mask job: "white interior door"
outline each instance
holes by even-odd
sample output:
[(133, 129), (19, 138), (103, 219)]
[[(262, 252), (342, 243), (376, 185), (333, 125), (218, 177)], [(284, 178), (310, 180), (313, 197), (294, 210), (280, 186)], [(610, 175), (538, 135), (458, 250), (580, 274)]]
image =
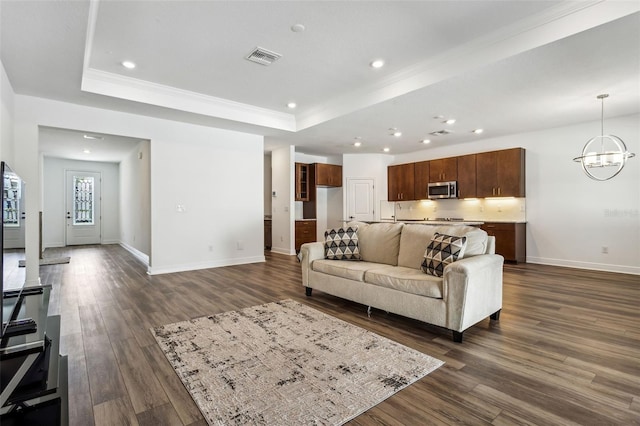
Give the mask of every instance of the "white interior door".
[(66, 204), (67, 208), (66, 215), (66, 244), (70, 245), (101, 244), (101, 173), (90, 172), (66, 171)]
[(347, 217), (349, 220), (366, 221), (371, 221), (375, 220), (374, 201), (374, 180), (367, 178), (347, 178)]

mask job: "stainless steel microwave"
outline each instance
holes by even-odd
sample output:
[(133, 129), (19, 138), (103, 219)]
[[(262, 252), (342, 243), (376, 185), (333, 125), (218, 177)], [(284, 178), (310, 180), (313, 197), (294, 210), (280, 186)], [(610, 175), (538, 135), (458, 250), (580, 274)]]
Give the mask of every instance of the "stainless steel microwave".
[(457, 182), (455, 181), (446, 182), (428, 183), (427, 191), (427, 195), (428, 199), (446, 199), (457, 198)]

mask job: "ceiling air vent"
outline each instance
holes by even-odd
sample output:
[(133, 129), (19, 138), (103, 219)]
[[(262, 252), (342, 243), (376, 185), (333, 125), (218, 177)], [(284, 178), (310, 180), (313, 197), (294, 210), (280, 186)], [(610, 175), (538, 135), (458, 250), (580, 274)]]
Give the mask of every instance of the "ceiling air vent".
[(263, 65), (267, 66), (280, 59), (282, 55), (268, 50), (261, 47), (256, 47), (253, 51), (246, 56), (245, 59)]
[(442, 136), (447, 135), (453, 133), (453, 131), (445, 129), (437, 131), (435, 131), (430, 133), (431, 135), (436, 136)]

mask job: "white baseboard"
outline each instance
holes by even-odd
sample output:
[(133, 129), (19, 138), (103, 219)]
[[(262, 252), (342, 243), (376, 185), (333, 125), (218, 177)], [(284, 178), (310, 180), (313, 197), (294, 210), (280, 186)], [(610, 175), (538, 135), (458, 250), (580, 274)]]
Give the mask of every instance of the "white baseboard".
[(66, 246), (64, 242), (53, 242), (49, 243), (44, 243), (43, 246), (43, 251), (47, 249), (48, 248), (59, 248), (64, 247)]
[(120, 240), (112, 239), (105, 239), (107, 240), (102, 240), (101, 244), (120, 244), (121, 242)]
[(541, 264), (554, 266), (558, 266), (582, 269), (603, 271), (639, 275), (640, 275), (640, 267), (634, 266), (607, 264), (557, 259), (534, 257), (527, 257), (527, 263)]
[(140, 251), (133, 247), (125, 243), (119, 242), (120, 247), (121, 246), (128, 251), (147, 266), (149, 265), (149, 256)]
[(271, 250), (271, 252), (280, 254), (289, 255), (294, 255), (296, 254), (295, 250), (285, 249), (287, 248), (282, 248), (272, 247)]
[(149, 267), (147, 273), (150, 275), (155, 275), (196, 270), (213, 268), (236, 265), (244, 264), (265, 262), (265, 256), (254, 256), (256, 257), (251, 257), (231, 259), (226, 259), (213, 261), (201, 262), (189, 264), (178, 265), (163, 267)]

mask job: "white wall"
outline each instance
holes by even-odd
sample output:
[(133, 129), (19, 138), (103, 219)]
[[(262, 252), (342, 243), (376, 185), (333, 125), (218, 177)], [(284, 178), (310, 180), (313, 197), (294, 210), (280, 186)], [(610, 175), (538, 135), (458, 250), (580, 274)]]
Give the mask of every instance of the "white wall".
[(103, 244), (119, 243), (119, 167), (117, 163), (80, 161), (48, 157), (44, 157), (43, 164), (43, 236), (43, 248), (65, 246), (66, 238), (65, 233), (67, 220), (66, 219), (66, 170), (75, 171), (96, 172), (101, 174), (101, 239)]
[(120, 243), (146, 263), (149, 263), (151, 244), (151, 201), (150, 196), (151, 192), (150, 171), (150, 142), (145, 140), (139, 142), (127, 157), (120, 162)]
[[(600, 134), (600, 121), (594, 121), (576, 125), (534, 132), (480, 140), (476, 142), (429, 149), (395, 157), (392, 164), (399, 164), (515, 147), (526, 148), (526, 190), (527, 262), (640, 274), (640, 157), (630, 159), (622, 172), (610, 181), (599, 182), (589, 179), (572, 159), (580, 154), (585, 143), (592, 137)], [(640, 114), (629, 116), (605, 119), (605, 130), (620, 137), (625, 141), (630, 152), (640, 154)], [(602, 246), (608, 247), (609, 254), (602, 254)]]
[(15, 167), (13, 153), (13, 139), (14, 133), (13, 129), (14, 113), (14, 92), (2, 63), (0, 62), (0, 122), (0, 160), (5, 161), (12, 167)]
[[(29, 253), (37, 253), (38, 246), (37, 227), (37, 212), (40, 207), (39, 195), (42, 187), (39, 177), (40, 169), (38, 154), (38, 125), (119, 135), (150, 140), (151, 202), (151, 254), (149, 272), (153, 274), (253, 262), (264, 261), (263, 240), (255, 236), (263, 234), (263, 138), (259, 136), (84, 106), (16, 94), (14, 132), (19, 143), (15, 144), (17, 164), (15, 168), (21, 167), (25, 180), (36, 183), (27, 195), (27, 277), (37, 277), (37, 256), (30, 258)], [(178, 205), (184, 206), (183, 212), (178, 212)]]
[(272, 198), (272, 246), (271, 251), (288, 255), (295, 254), (294, 239), (295, 238), (294, 231), (295, 209), (294, 198), (294, 163), (295, 155), (293, 146), (286, 146), (272, 150), (272, 190), (276, 192), (276, 196)]

